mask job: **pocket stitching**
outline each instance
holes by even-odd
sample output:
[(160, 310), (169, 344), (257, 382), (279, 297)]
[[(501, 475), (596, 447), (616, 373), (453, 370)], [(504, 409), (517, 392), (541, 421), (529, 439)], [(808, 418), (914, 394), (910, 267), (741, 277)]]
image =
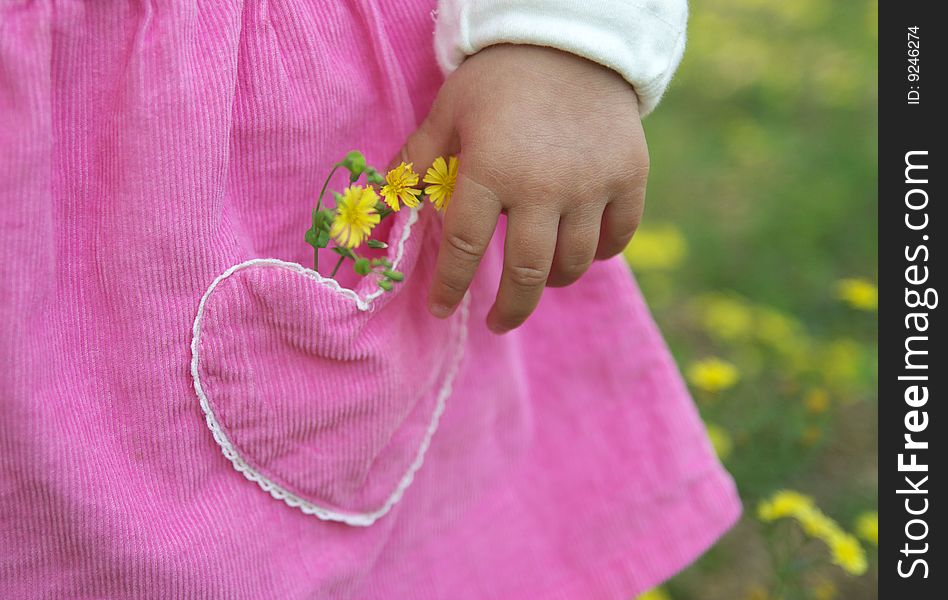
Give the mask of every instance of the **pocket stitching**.
[[(272, 497), (319, 519), (340, 522), (353, 526), (369, 526), (386, 514), (398, 503), (421, 467), (433, 436), (438, 426), (462, 359), (467, 336), (469, 295), (465, 295), (454, 324), (455, 350), (436, 398), (435, 407), (414, 459), (392, 493), (381, 507), (373, 511), (362, 513), (343, 512), (324, 507), (303, 498), (275, 482), (249, 464), (238, 452), (221, 427), (202, 385), (199, 371), (202, 322), (207, 302), (219, 284), (241, 270), (260, 265), (279, 268), (302, 274), (353, 302), (361, 312), (369, 310), (373, 301), (385, 292), (378, 290), (362, 298), (352, 289), (344, 288), (337, 282), (301, 265), (272, 258), (257, 258), (234, 265), (216, 277), (201, 298), (192, 329), (191, 356), (191, 373), (196, 394), (213, 438), (233, 467), (247, 479), (255, 483)], [(413, 210), (404, 227), (393, 262), (394, 269), (401, 260), (411, 227), (417, 219), (417, 211)]]

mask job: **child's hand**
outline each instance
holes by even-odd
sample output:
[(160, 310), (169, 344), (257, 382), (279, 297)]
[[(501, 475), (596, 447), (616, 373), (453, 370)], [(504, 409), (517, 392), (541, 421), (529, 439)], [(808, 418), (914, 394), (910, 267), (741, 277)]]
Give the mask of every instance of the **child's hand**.
[(630, 240), (642, 215), (649, 160), (633, 88), (615, 72), (579, 57), (553, 49), (533, 46), (499, 45), (488, 48), (467, 59), (444, 83), (428, 117), (406, 143), (403, 153), (422, 174), (436, 156), (462, 153), (455, 192), (445, 213), (444, 234), (428, 305), (434, 316), (445, 317), (452, 313), (466, 292), (495, 229), (500, 212), (507, 214), (504, 268), (497, 298), (488, 316), (488, 326), (499, 334), (521, 325), (536, 307), (545, 285), (564, 286), (576, 281), (596, 258), (607, 258), (620, 252)]

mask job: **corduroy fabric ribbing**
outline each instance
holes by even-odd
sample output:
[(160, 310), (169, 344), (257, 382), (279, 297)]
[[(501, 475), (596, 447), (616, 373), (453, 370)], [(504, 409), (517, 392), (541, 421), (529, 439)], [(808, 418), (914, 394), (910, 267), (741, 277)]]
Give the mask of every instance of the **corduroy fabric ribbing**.
[[(597, 263), (575, 287), (548, 290), (535, 315), (521, 330), (497, 338), (483, 326), (500, 275), (503, 237), (499, 230), (471, 289), (463, 360), (423, 462), (397, 503), (369, 527), (324, 520), (271, 497), (235, 470), (211, 432), (192, 380), (190, 346), (199, 303), (213, 281), (234, 266), (259, 257), (309, 265), (310, 251), (302, 239), (321, 177), (348, 150), (361, 147), (374, 164), (385, 164), (426, 112), (442, 80), (432, 53), (430, 2), (310, 2), (291, 0), (203, 3), (160, 1), (120, 3), (49, 1), (0, 3), (0, 416), (0, 596), (7, 598), (454, 598), (627, 598), (668, 576), (699, 554), (735, 520), (739, 508), (733, 484), (716, 460), (683, 383), (623, 263)], [(285, 413), (288, 389), (323, 407), (325, 391), (311, 381), (356, 346), (315, 348), (313, 326), (338, 306), (291, 279), (247, 280), (237, 297), (254, 311), (219, 303), (207, 341), (228, 348), (207, 363), (216, 385), (232, 384), (242, 399), (228, 408), (257, 467), (281, 472), (301, 495), (360, 511), (375, 507), (373, 470), (351, 467), (387, 459), (385, 490), (408, 461), (404, 450), (386, 458), (384, 439), (400, 440), (401, 424), (420, 426), (412, 411), (432, 409), (424, 375), (439, 372), (437, 352), (449, 351), (450, 328), (430, 320), (419, 300), (430, 281), (431, 262), (420, 261), (390, 301), (391, 337), (369, 319), (364, 328), (377, 342), (359, 356), (383, 361), (400, 338), (428, 357), (412, 371), (385, 379), (385, 421), (339, 419), (338, 445), (324, 450), (342, 454), (342, 471), (369, 485), (325, 486), (300, 451), (316, 429), (307, 412)], [(279, 370), (272, 379), (243, 369), (266, 363)], [(439, 226), (430, 213), (417, 224), (423, 237)], [(343, 377), (344, 385), (363, 386), (359, 377)]]

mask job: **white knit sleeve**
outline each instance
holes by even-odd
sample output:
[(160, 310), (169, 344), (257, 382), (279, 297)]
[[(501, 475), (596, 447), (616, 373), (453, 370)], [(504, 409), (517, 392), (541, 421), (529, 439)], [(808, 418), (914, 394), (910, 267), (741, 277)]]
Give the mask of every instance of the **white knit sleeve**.
[(435, 32), (435, 50), (440, 67), (447, 73), (456, 69), (465, 58), (488, 46), (503, 43), (528, 44), (552, 47), (578, 55), (613, 69), (631, 83), (639, 96), (640, 110), (643, 115), (651, 111), (659, 101), (681, 59), (686, 40), (687, 0), (439, 0)]

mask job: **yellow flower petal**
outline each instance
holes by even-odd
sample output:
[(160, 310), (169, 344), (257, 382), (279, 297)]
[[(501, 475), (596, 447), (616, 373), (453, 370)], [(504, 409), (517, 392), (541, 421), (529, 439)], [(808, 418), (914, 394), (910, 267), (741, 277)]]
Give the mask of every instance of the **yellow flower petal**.
[(413, 164), (403, 162), (386, 174), (386, 183), (381, 189), (381, 194), (385, 202), (392, 210), (397, 212), (402, 204), (411, 207), (416, 207), (419, 203), (417, 196), (421, 194), (421, 190), (414, 188), (418, 183), (418, 174), (414, 172), (412, 168)]
[(339, 245), (350, 249), (358, 246), (370, 235), (371, 231), (380, 221), (380, 216), (376, 210), (378, 196), (372, 187), (351, 186), (345, 189), (335, 209), (335, 217), (330, 228), (330, 235)]
[(445, 210), (454, 192), (459, 165), (457, 157), (451, 156), (447, 162), (443, 157), (438, 157), (427, 171), (423, 181), (431, 185), (425, 187), (425, 192), (437, 210), (441, 211)]

